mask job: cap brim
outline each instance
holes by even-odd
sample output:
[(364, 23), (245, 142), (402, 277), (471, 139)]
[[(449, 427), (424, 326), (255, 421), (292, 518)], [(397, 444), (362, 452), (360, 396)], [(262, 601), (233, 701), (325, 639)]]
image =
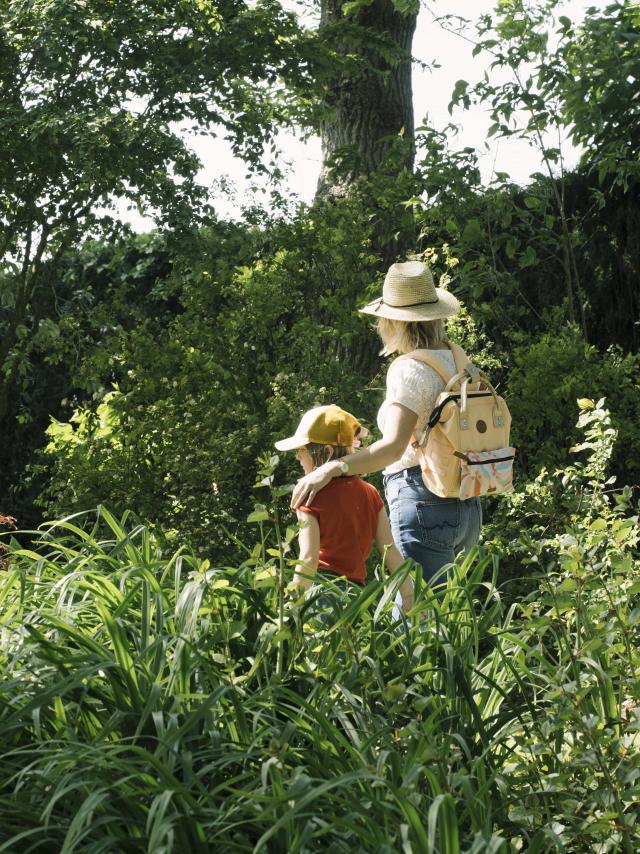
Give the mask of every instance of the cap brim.
[(310, 440), (307, 438), (302, 438), (294, 436), (276, 442), (274, 443), (277, 450), (282, 451), (296, 450), (308, 444)]
[(380, 297), (361, 308), (358, 312), (386, 318), (407, 321), (430, 320), (442, 319), (454, 315), (459, 311), (461, 306), (459, 301), (452, 293), (440, 288), (435, 288), (438, 298), (437, 303), (422, 303), (414, 306), (398, 307), (386, 305)]

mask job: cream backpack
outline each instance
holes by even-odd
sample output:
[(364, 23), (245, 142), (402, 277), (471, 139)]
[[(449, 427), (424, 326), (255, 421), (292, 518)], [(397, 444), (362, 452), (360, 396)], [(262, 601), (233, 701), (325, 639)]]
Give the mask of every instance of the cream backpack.
[(434, 408), (421, 435), (413, 434), (413, 447), (418, 451), (424, 485), (437, 496), (453, 497), (465, 500), (471, 497), (510, 491), (512, 487), (512, 472), (515, 449), (509, 446), (511, 416), (506, 403), (497, 393), (484, 373), (471, 363), (464, 351), (458, 345), (450, 344), (456, 367), (455, 373), (451, 374), (437, 357), (424, 350), (414, 351), (397, 359), (413, 359), (430, 366), (442, 379), (446, 387), (436, 400)]

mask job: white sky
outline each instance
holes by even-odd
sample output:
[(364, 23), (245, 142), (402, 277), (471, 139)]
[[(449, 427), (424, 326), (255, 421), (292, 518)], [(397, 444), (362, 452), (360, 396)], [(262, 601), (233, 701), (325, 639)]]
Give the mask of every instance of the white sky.
[[(440, 129), (452, 121), (461, 128), (451, 145), (455, 148), (470, 146), (478, 150), (483, 180), (489, 181), (493, 171), (507, 172), (517, 183), (526, 183), (531, 173), (540, 169), (540, 156), (526, 141), (513, 139), (486, 140), (486, 132), (490, 123), (486, 108), (477, 106), (467, 111), (455, 109), (450, 117), (447, 108), (455, 82), (461, 78), (473, 83), (481, 78), (488, 63), (487, 54), (472, 55), (472, 45), (459, 36), (444, 31), (434, 20), (434, 15), (453, 13), (471, 19), (492, 11), (497, 0), (436, 0), (423, 3), (413, 43), (413, 52), (416, 59), (429, 64), (436, 62), (441, 68), (423, 71), (416, 63), (413, 74), (414, 111), (417, 128), (428, 113), (430, 126)], [(243, 206), (266, 201), (266, 196), (252, 192), (249, 186), (261, 183), (255, 179), (247, 180), (245, 164), (232, 156), (228, 142), (212, 136), (190, 137), (190, 144), (203, 162), (199, 180), (208, 185), (227, 177), (235, 191), (227, 197), (215, 192), (215, 207), (220, 217), (238, 217)], [(288, 132), (280, 134), (279, 141), (284, 159), (292, 164), (283, 190), (305, 202), (313, 200), (320, 166), (320, 143), (317, 137), (304, 141), (298, 136)], [(574, 21), (581, 21), (588, 7), (603, 8), (609, 0), (565, 0), (556, 14), (565, 14)], [(121, 211), (122, 218), (129, 221), (136, 230), (147, 230), (154, 226), (153, 220), (142, 217), (134, 211)], [(561, 146), (566, 166), (570, 167), (576, 163), (579, 153), (566, 140)], [(285, 7), (303, 11), (306, 19), (316, 4), (284, 0)], [(557, 145), (557, 138), (550, 144)]]

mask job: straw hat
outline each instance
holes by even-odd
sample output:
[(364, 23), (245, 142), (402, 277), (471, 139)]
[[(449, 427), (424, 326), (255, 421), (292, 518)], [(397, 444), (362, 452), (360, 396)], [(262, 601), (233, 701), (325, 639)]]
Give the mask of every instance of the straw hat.
[(460, 311), (460, 304), (456, 297), (444, 289), (435, 287), (432, 274), (427, 266), (418, 260), (392, 264), (385, 278), (382, 297), (371, 302), (362, 308), (360, 312), (390, 319), (405, 321), (436, 320), (450, 316)]

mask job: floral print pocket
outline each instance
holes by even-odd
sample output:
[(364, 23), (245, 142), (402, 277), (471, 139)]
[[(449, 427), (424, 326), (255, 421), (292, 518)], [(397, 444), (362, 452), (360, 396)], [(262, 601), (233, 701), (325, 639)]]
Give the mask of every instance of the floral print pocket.
[(516, 451), (512, 446), (490, 451), (469, 451), (455, 454), (461, 459), (461, 480), (459, 498), (463, 500), (487, 494), (494, 494), (511, 491), (513, 487), (512, 479), (513, 475), (513, 462)]

